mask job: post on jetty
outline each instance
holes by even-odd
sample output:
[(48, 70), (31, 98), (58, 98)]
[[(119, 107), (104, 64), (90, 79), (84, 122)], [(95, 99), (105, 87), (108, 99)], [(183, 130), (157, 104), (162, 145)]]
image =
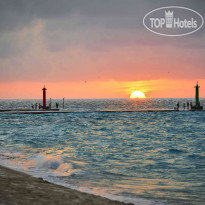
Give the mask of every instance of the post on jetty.
[(46, 90), (48, 89), (45, 88), (45, 84), (43, 90), (42, 88), (43, 92), (43, 109), (46, 109)]
[(200, 86), (198, 85), (198, 81), (195, 87), (195, 105), (191, 107), (192, 112), (193, 111), (197, 110), (195, 111), (199, 110), (203, 110), (203, 106), (200, 105), (199, 96), (199, 90)]

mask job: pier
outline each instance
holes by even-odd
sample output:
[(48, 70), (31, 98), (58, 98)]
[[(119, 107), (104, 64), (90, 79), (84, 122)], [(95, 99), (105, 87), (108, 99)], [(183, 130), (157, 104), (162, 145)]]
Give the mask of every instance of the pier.
[[(52, 108), (51, 105), (51, 97), (50, 100), (49, 106), (47, 106), (46, 101), (46, 92), (47, 90), (44, 84), (43, 91), (43, 105), (37, 103), (34, 105), (32, 105), (32, 109), (4, 109), (0, 110), (0, 113), (11, 114), (41, 114), (60, 113), (79, 113), (77, 112), (86, 113), (95, 113), (102, 112), (100, 113), (116, 112), (176, 112), (180, 111), (180, 112), (184, 111), (205, 111), (205, 110), (203, 110), (203, 106), (200, 105), (199, 95), (199, 91), (200, 85), (199, 87), (198, 81), (195, 87), (195, 106), (194, 104), (193, 106), (191, 102), (191, 107), (189, 110), (189, 103), (187, 103), (187, 109), (185, 110), (185, 102), (184, 105), (184, 109), (179, 109), (179, 102), (177, 103), (177, 107), (174, 107), (174, 109), (146, 109), (126, 110), (102, 110), (80, 111), (65, 110), (64, 107), (64, 97), (63, 100), (63, 108), (61, 109), (59, 109), (59, 103), (56, 103), (56, 108)], [(34, 108), (35, 106), (35, 110)]]
[[(93, 111), (74, 111), (58, 110), (52, 109), (54, 110), (41, 110), (37, 111), (31, 110), (0, 110), (0, 113), (9, 114), (43, 114), (60, 113), (93, 113), (109, 113), (114, 112), (112, 113), (121, 112), (180, 112), (195, 111), (199, 111), (197, 110), (179, 110), (181, 111), (174, 109), (156, 109), (138, 110), (111, 110)], [(199, 110), (201, 111), (205, 111), (205, 110)]]

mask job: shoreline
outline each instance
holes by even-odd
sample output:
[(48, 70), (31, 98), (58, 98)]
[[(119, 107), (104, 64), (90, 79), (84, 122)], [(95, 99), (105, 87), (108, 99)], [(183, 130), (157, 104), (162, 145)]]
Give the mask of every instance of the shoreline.
[(36, 204), (40, 205), (47, 204), (69, 204), (76, 205), (74, 204), (83, 205), (125, 205), (129, 203), (125, 203), (117, 201), (113, 201), (109, 199), (103, 197), (81, 192), (68, 188), (58, 185), (45, 181), (41, 178), (36, 178), (29, 175), (23, 172), (17, 171), (0, 165), (0, 204), (19, 204), (23, 205), (30, 204)]

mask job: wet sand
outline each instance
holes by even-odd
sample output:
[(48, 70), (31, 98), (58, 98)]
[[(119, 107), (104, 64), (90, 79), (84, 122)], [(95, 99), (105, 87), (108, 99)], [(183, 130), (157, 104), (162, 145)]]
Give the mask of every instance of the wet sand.
[(58, 205), (56, 204), (62, 205), (66, 204), (73, 205), (121, 205), (126, 204), (116, 201), (112, 201), (108, 199), (90, 194), (84, 193), (47, 182), (41, 179), (33, 177), (24, 173), (20, 172), (1, 166), (0, 167), (0, 204), (9, 205), (16, 205), (20, 204), (22, 205), (26, 204), (30, 204), (42, 205), (40, 204)]

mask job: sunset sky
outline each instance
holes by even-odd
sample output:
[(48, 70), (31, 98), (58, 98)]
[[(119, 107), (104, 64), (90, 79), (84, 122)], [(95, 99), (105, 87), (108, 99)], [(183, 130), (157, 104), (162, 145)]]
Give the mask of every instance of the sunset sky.
[(205, 0), (199, 0), (84, 0), (0, 0), (0, 99), (25, 99), (42, 98), (42, 89), (45, 84), (48, 90), (48, 97), (55, 98), (128, 98), (133, 91), (143, 91), (149, 98), (178, 97), (194, 97), (194, 86), (198, 80), (200, 85), (200, 97), (205, 97), (205, 26), (196, 32), (187, 36), (175, 37), (160, 36), (149, 31), (143, 26), (143, 17), (152, 10), (164, 6), (181, 6), (193, 9), (205, 17)]

